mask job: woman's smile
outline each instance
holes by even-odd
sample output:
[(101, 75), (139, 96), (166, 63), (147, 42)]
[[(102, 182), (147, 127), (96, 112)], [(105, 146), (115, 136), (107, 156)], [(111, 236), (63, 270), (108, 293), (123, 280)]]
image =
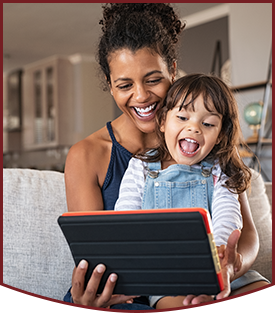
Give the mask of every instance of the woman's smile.
[(137, 116), (143, 120), (150, 120), (155, 118), (155, 114), (157, 110), (159, 102), (156, 102), (147, 106), (139, 107), (134, 107), (133, 106), (134, 112)]

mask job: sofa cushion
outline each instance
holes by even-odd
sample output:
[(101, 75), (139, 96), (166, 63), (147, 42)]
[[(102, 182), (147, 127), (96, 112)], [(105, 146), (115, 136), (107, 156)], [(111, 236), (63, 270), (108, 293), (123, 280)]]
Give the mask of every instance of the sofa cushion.
[[(62, 300), (71, 283), (71, 277), (74, 264), (68, 245), (57, 223), (57, 218), (63, 213), (67, 211), (64, 180), (64, 174), (52, 171), (42, 171), (26, 169), (3, 169), (3, 231), (3, 283), (36, 294), (55, 299)], [(260, 251), (253, 267), (271, 281), (272, 242), (271, 221), (271, 208), (265, 190), (265, 185), (260, 175), (253, 171), (252, 188), (251, 192), (248, 196), (254, 221), (259, 234), (260, 242)]]
[[(257, 229), (260, 241), (260, 247), (258, 255), (252, 267), (264, 276), (271, 281), (272, 279), (272, 228), (271, 207), (266, 191), (265, 184), (261, 176), (257, 172), (253, 170), (252, 175), (251, 191), (247, 191), (248, 198), (250, 205), (253, 218), (255, 225)], [(270, 193), (270, 184), (267, 184)]]
[(33, 293), (47, 297), (61, 300), (67, 291), (71, 284), (71, 277), (74, 264), (71, 254), (66, 241), (57, 223), (58, 216), (67, 211), (64, 182), (64, 175), (58, 172), (50, 171), (43, 171), (24, 169), (3, 169), (3, 201), (4, 207), (3, 222), (3, 282), (8, 285)]

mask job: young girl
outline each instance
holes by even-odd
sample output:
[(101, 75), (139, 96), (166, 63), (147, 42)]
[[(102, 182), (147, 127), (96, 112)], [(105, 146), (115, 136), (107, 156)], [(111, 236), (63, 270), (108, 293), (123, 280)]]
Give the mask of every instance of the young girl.
[[(249, 168), (243, 163), (238, 153), (238, 147), (241, 141), (241, 134), (238, 117), (238, 109), (237, 104), (229, 88), (218, 78), (212, 75), (196, 74), (191, 74), (178, 79), (171, 87), (157, 115), (157, 127), (156, 132), (159, 139), (159, 145), (154, 149), (138, 155), (130, 160), (129, 165), (121, 182), (119, 197), (115, 206), (115, 210), (129, 210), (163, 208), (202, 207), (210, 211), (212, 219), (215, 242), (217, 246), (226, 245), (230, 234), (235, 230), (242, 230), (242, 220), (238, 195), (249, 187), (251, 176)], [(151, 297), (150, 305), (158, 307), (165, 299), (159, 301), (160, 297)], [(205, 301), (210, 301), (211, 297), (205, 297)]]

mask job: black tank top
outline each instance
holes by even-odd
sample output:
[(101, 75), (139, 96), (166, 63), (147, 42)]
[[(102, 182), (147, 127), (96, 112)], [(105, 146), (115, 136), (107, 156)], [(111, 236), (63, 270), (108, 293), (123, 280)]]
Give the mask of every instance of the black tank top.
[(104, 210), (113, 210), (116, 201), (118, 197), (120, 184), (125, 171), (128, 166), (129, 161), (132, 156), (132, 154), (117, 142), (115, 137), (111, 125), (111, 121), (106, 124), (112, 142), (112, 146), (111, 157), (108, 169), (102, 189), (102, 193), (104, 205)]

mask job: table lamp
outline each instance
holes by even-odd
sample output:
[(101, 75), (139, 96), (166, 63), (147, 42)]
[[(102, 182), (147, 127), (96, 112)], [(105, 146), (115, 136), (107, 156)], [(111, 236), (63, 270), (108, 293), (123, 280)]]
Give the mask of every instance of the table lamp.
[(258, 129), (259, 129), (261, 125), (261, 121), (263, 104), (260, 100), (260, 102), (256, 102), (250, 103), (245, 107), (244, 112), (244, 118), (245, 120), (253, 131), (253, 135), (249, 137), (246, 141), (248, 143), (254, 143), (258, 142)]

